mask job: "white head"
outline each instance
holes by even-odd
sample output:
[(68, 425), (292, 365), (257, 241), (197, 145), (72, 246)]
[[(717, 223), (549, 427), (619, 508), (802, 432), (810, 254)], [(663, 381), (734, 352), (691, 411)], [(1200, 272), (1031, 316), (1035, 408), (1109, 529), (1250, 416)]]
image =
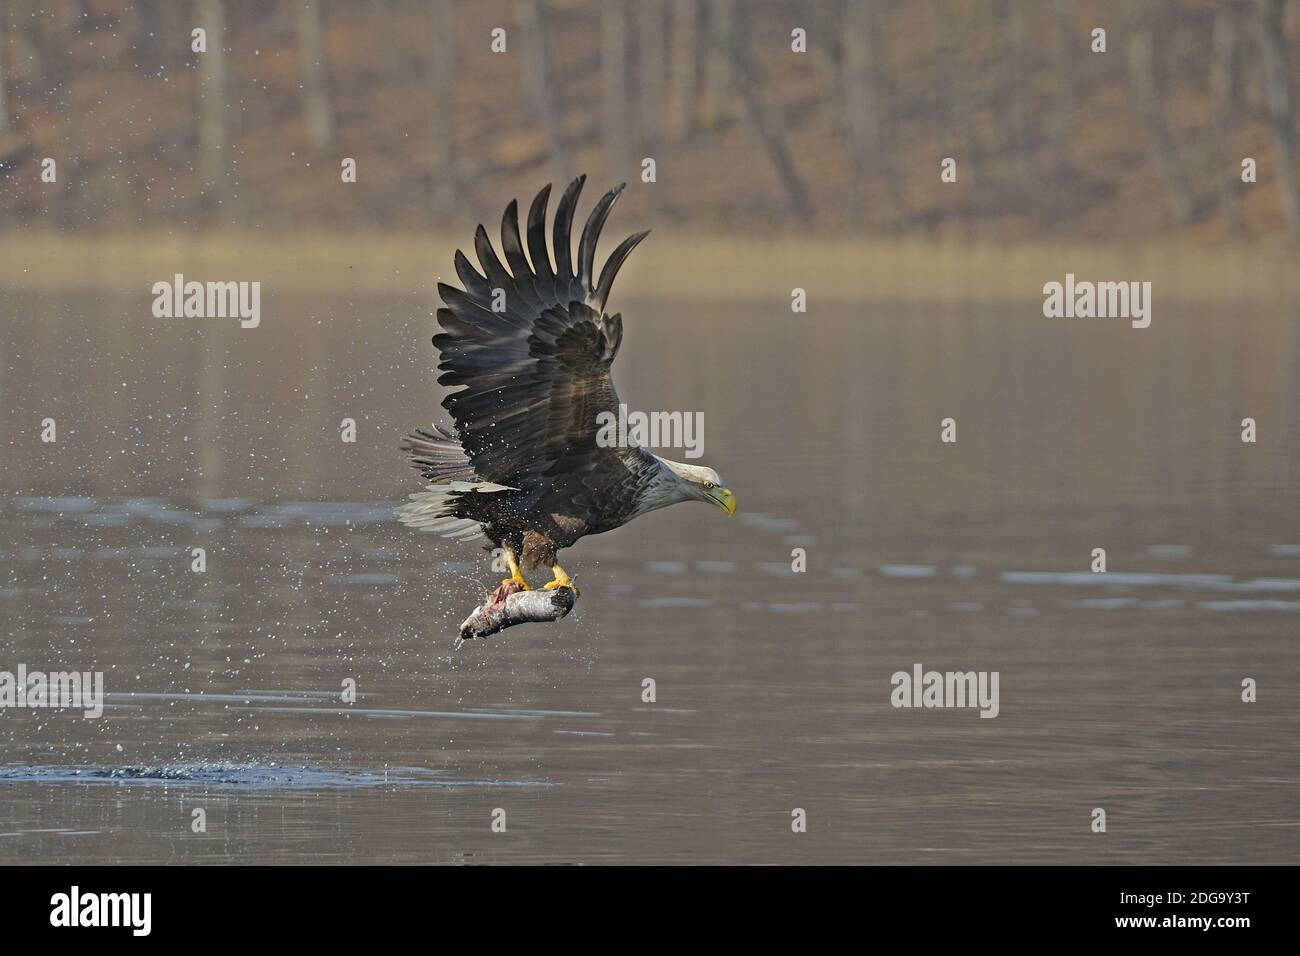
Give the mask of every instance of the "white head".
[(712, 503), (730, 515), (735, 514), (737, 507), (736, 498), (715, 470), (702, 466), (696, 466), (656, 457), (661, 467), (661, 480), (655, 482), (648, 490), (644, 511), (683, 501), (697, 500)]

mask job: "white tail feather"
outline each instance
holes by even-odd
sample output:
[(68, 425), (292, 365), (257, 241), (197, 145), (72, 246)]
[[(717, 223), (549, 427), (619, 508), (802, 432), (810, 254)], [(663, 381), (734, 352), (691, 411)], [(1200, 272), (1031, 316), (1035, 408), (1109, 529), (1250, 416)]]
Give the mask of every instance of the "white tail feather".
[(448, 484), (429, 485), (425, 491), (412, 494), (409, 501), (395, 509), (395, 515), (403, 524), (421, 531), (459, 540), (469, 540), (482, 534), (482, 526), (479, 522), (451, 513), (455, 507), (457, 495), (481, 492), (487, 493), (518, 490), (490, 482), (473, 482), (455, 481)]

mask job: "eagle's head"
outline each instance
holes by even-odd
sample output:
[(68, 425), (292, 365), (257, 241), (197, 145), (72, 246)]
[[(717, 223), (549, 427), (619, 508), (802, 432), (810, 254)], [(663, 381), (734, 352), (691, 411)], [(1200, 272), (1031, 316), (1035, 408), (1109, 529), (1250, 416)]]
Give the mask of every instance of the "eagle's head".
[(734, 495), (714, 469), (702, 466), (695, 466), (660, 458), (659, 460), (676, 479), (673, 483), (677, 501), (696, 500), (710, 502), (723, 510), (729, 515), (736, 514), (737, 502)]

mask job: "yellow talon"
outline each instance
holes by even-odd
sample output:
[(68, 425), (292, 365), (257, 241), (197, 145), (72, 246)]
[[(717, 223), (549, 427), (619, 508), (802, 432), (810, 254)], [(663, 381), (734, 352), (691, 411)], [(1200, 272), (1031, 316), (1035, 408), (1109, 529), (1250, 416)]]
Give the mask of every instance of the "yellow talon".
[(524, 590), (532, 590), (523, 575), (513, 553), (507, 548), (504, 553), (507, 561), (508, 567), (511, 573), (511, 577), (502, 580), (502, 585), (506, 585), (512, 583), (516, 583)]
[(580, 596), (579, 590), (576, 584), (559, 564), (552, 566), (553, 579), (542, 587), (545, 590), (553, 590), (561, 588), (569, 588), (574, 591), (575, 596)]

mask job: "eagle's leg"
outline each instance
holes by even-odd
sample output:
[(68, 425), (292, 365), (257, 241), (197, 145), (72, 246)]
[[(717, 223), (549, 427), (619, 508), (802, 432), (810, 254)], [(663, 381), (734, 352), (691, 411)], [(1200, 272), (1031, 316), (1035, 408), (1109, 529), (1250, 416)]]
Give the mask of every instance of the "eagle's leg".
[(575, 595), (579, 595), (579, 590), (576, 584), (558, 563), (551, 566), (553, 576), (552, 580), (543, 586), (543, 590), (550, 590), (567, 587), (573, 590)]
[(517, 584), (524, 590), (531, 590), (522, 573), (513, 550), (508, 547), (503, 547), (503, 552), (512, 576), (501, 581), (502, 585), (513, 583)]

